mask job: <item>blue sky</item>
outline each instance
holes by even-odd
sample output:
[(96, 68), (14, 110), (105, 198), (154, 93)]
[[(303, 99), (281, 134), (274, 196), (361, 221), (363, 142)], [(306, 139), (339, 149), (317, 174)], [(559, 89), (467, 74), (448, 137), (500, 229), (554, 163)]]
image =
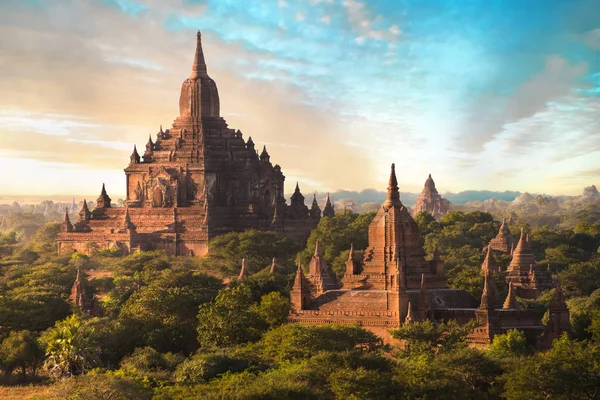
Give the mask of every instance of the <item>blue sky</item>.
[(16, 172), (0, 177), (0, 185), (9, 193), (95, 193), (104, 180), (116, 195), (124, 192), (124, 169), (133, 144), (143, 145), (160, 124), (168, 126), (176, 114), (180, 82), (190, 73), (196, 30), (201, 29), (209, 71), (219, 87), (223, 114), (231, 126), (252, 137), (258, 145), (266, 144), (274, 161), (282, 165), (290, 191), (296, 180), (306, 192), (313, 190), (384, 188), (391, 161), (396, 163), (402, 190), (419, 191), (428, 173), (432, 173), (441, 192), (471, 189), (514, 190), (561, 194), (579, 194), (584, 186), (600, 183), (600, 0), (374, 0), (170, 1), (148, 0), (4, 0), (0, 5), (0, 70), (0, 163)]

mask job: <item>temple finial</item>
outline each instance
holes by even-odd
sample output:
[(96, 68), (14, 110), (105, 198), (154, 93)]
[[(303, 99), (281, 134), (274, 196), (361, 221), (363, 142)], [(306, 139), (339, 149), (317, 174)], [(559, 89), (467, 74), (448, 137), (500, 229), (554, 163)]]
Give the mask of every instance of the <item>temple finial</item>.
[(401, 204), (400, 200), (399, 189), (396, 176), (395, 169), (395, 165), (396, 164), (392, 163), (390, 176), (387, 190), (386, 205), (388, 206), (399, 205)]
[(194, 61), (192, 68), (192, 72), (189, 79), (192, 80), (196, 80), (203, 76), (207, 76), (207, 69), (204, 57), (201, 40), (201, 34), (199, 30), (197, 33), (197, 43)]

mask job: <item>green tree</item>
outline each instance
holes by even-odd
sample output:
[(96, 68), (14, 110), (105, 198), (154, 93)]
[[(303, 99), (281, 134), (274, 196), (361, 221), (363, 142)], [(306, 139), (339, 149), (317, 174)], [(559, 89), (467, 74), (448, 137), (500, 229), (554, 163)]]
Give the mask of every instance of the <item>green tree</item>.
[(201, 266), (210, 271), (219, 271), (228, 275), (236, 276), (240, 272), (242, 258), (246, 259), (250, 274), (260, 271), (271, 264), (272, 258), (276, 258), (281, 267), (294, 267), (293, 258), (298, 249), (297, 245), (289, 238), (274, 232), (254, 230), (248, 230), (243, 232), (232, 232), (213, 238), (209, 243), (209, 254), (201, 260)]
[(23, 331), (14, 331), (10, 332), (7, 338), (3, 340), (0, 346), (0, 365), (6, 375), (10, 375), (17, 368), (21, 368), (21, 374), (25, 377), (27, 369), (31, 369), (34, 376), (38, 366), (43, 359), (44, 354), (38, 343), (36, 338), (33, 333), (25, 330)]
[(520, 356), (528, 354), (529, 350), (525, 336), (523, 332), (515, 329), (512, 329), (503, 334), (495, 335), (495, 336), (489, 350), (491, 354), (492, 354), (504, 357), (511, 356)]
[(124, 325), (133, 327), (138, 345), (146, 345), (151, 346), (162, 352), (189, 352), (195, 350), (198, 346), (196, 339), (197, 311), (199, 306), (213, 299), (222, 285), (218, 279), (207, 275), (194, 273), (186, 269), (166, 269), (156, 274), (154, 280), (147, 286), (142, 287), (130, 296), (121, 308), (119, 319)]
[(273, 359), (279, 362), (309, 358), (320, 351), (338, 352), (351, 350), (359, 346), (369, 350), (374, 350), (381, 347), (381, 339), (371, 332), (357, 326), (333, 325), (311, 326), (304, 326), (297, 324), (287, 324), (267, 332), (257, 346), (258, 351), (268, 359)]
[(262, 296), (260, 304), (256, 305), (254, 310), (267, 324), (271, 328), (279, 326), (286, 322), (289, 311), (289, 298), (284, 296), (278, 292), (272, 292)]
[(477, 322), (473, 321), (465, 325), (461, 325), (453, 320), (436, 324), (430, 321), (422, 321), (403, 325), (399, 328), (392, 331), (392, 337), (405, 341), (405, 353), (409, 355), (425, 352), (439, 353), (465, 347), (467, 335), (477, 326)]
[(200, 347), (205, 348), (226, 347), (259, 339), (266, 326), (265, 322), (252, 307), (252, 293), (248, 286), (242, 284), (235, 287), (222, 289), (218, 294), (214, 302), (203, 304), (199, 307), (197, 333)]
[(545, 353), (526, 358), (514, 363), (504, 378), (505, 382), (505, 397), (510, 400), (531, 399), (569, 399), (600, 399), (600, 344), (596, 343), (574, 341), (569, 339), (567, 335), (563, 335), (560, 339), (555, 340), (551, 349)]
[(318, 239), (325, 259), (331, 265), (338, 256), (344, 251), (350, 249), (351, 244), (354, 244), (354, 249), (359, 250), (365, 250), (368, 244), (368, 228), (375, 215), (375, 212), (364, 214), (357, 214), (353, 213), (337, 214), (331, 218), (322, 218), (319, 223), (316, 229), (312, 231), (308, 239), (306, 248), (298, 254), (297, 258), (303, 265), (307, 265), (314, 253), (316, 245)]
[(150, 347), (139, 347), (134, 350), (133, 353), (123, 358), (120, 364), (120, 370), (127, 375), (134, 376), (141, 380), (157, 383), (170, 380), (172, 373), (179, 364), (183, 362), (185, 358), (180, 355), (175, 355), (171, 353), (161, 353)]
[(95, 365), (97, 360), (98, 348), (93, 336), (94, 332), (90, 329), (85, 327), (81, 318), (76, 315), (72, 315), (63, 320), (56, 323), (54, 328), (51, 328), (42, 335), (41, 342), (45, 345), (47, 359), (46, 357), (45, 367), (52, 378), (58, 378), (81, 374), (87, 371)]

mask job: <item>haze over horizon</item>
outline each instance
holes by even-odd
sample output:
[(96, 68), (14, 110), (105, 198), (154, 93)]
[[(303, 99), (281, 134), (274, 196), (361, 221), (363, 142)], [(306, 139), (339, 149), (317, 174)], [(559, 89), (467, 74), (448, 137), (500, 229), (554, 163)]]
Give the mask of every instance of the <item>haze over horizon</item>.
[(363, 1), (351, 0), (196, 1), (122, 0), (10, 0), (0, 3), (0, 131), (1, 195), (49, 195), (76, 193), (98, 195), (103, 182), (114, 200), (124, 196), (126, 167), (134, 144), (141, 150), (148, 139), (177, 116), (180, 84), (190, 73), (197, 29), (201, 29), (208, 71), (219, 87), (222, 115), (231, 126), (252, 137), (259, 150), (266, 144), (273, 162), (282, 165), (288, 194), (298, 180), (303, 193), (386, 188), (390, 162), (396, 163), (401, 191), (420, 192), (428, 173), (432, 174), (441, 193), (468, 190), (517, 191), (579, 196), (583, 187), (600, 182), (600, 0), (473, 2), (442, 0)]

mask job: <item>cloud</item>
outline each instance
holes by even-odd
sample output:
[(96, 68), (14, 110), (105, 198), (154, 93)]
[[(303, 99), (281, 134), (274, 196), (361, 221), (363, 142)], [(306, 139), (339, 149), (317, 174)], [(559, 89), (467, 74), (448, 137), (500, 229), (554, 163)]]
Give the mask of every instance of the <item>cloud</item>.
[(598, 28), (590, 31), (585, 34), (585, 43), (593, 49), (600, 50), (600, 28)]
[[(586, 62), (572, 63), (557, 55), (547, 56), (544, 68), (522, 84), (509, 96), (492, 96), (485, 94), (473, 103), (473, 110), (467, 116), (463, 132), (456, 139), (456, 146), (463, 151), (471, 153), (478, 153), (482, 151), (484, 146), (500, 134), (505, 127), (514, 124), (518, 124), (519, 120), (530, 117), (537, 113), (546, 109), (548, 102), (569, 94), (578, 80), (587, 72), (588, 66)], [(525, 132), (517, 140), (525, 144), (535, 144), (528, 140), (537, 137), (535, 125), (529, 123), (520, 124)], [(482, 103), (487, 106), (482, 108)]]
[(356, 0), (343, 0), (342, 5), (346, 12), (349, 24), (358, 35), (355, 41), (360, 44), (364, 42), (366, 38), (387, 41), (395, 41), (401, 29), (396, 25), (393, 25), (386, 29), (375, 29), (374, 25), (381, 22), (384, 19), (380, 16), (376, 18), (372, 18), (371, 14), (366, 6), (366, 3)]
[(331, 16), (329, 15), (324, 15), (321, 17), (321, 21), (326, 24), (330, 24), (331, 22)]
[[(0, 80), (0, 109), (16, 110), (12, 121), (4, 113), (0, 119), (11, 124), (0, 132), (5, 154), (46, 162), (60, 161), (88, 168), (111, 168), (119, 172), (127, 165), (133, 144), (143, 147), (149, 133), (155, 133), (161, 123), (166, 128), (177, 115), (177, 105), (181, 81), (189, 75), (195, 43), (194, 30), (169, 32), (158, 27), (151, 11), (138, 14), (135, 19), (112, 8), (82, 1), (67, 5), (58, 4), (46, 12), (22, 14), (17, 10), (0, 17), (0, 46), (4, 62), (0, 66), (0, 75), (12, 78)], [(345, 130), (333, 116), (313, 105), (303, 88), (287, 81), (275, 80), (269, 83), (249, 77), (272, 69), (260, 65), (277, 58), (259, 49), (246, 49), (241, 42), (226, 43), (208, 31), (202, 35), (209, 72), (219, 87), (222, 113), (232, 127), (241, 129), (245, 137), (252, 136), (257, 145), (268, 141), (273, 162), (281, 164), (283, 170), (303, 170), (305, 178), (319, 188), (354, 187), (356, 180), (368, 182), (371, 170), (367, 161), (341, 140)], [(343, 166), (337, 175), (326, 173), (332, 164)], [(92, 21), (79, 19), (77, 15), (95, 15)], [(46, 172), (40, 171), (41, 180)]]
[(305, 18), (303, 13), (299, 12), (297, 12), (295, 18), (298, 21), (303, 21), (304, 19)]

